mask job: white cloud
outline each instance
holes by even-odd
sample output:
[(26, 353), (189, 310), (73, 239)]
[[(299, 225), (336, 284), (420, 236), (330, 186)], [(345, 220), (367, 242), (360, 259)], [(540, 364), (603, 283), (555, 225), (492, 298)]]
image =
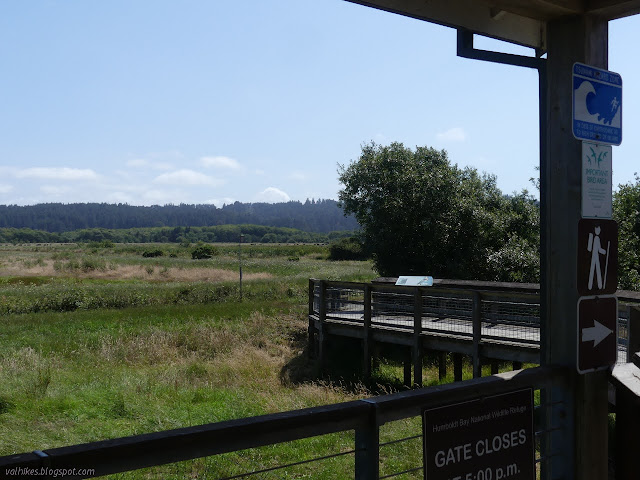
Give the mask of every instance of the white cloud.
[(91, 169), (80, 169), (64, 167), (51, 168), (41, 167), (34, 167), (16, 171), (14, 175), (18, 178), (33, 178), (53, 180), (64, 180), (75, 181), (80, 180), (84, 181), (89, 180), (94, 180), (98, 179), (98, 175)]
[(72, 191), (72, 189), (66, 186), (60, 186), (44, 185), (40, 187), (40, 191), (45, 194), (57, 196), (65, 194), (71, 191)]
[(136, 159), (127, 160), (126, 165), (129, 167), (145, 167), (149, 166), (149, 161), (145, 159), (140, 158), (136, 158)]
[(290, 201), (290, 197), (287, 193), (277, 188), (273, 187), (268, 187), (257, 195), (257, 202), (275, 203), (286, 202)]
[(223, 156), (207, 156), (200, 158), (200, 164), (205, 167), (225, 169), (238, 170), (242, 168), (239, 162), (235, 159)]
[(203, 185), (214, 186), (219, 185), (223, 182), (215, 178), (189, 169), (182, 169), (173, 172), (162, 174), (157, 177), (152, 181), (155, 183), (162, 184), (185, 185)]
[(143, 158), (137, 158), (126, 161), (126, 165), (129, 167), (134, 168), (141, 168), (159, 170), (168, 170), (174, 167), (170, 163), (164, 162), (153, 162)]
[(437, 136), (438, 140), (453, 142), (462, 142), (466, 140), (466, 133), (463, 128), (459, 127), (455, 127), (450, 129), (443, 132), (438, 133)]
[(0, 184), (0, 194), (5, 194), (11, 192), (14, 188), (12, 185)]
[(388, 143), (387, 137), (383, 134), (381, 133), (377, 133), (374, 138), (374, 141), (379, 144), (383, 144)]
[(183, 199), (184, 203), (191, 203), (185, 197), (185, 193), (179, 190), (152, 190), (147, 191), (141, 196), (143, 204), (148, 205), (154, 204), (163, 205), (173, 203), (178, 203), (175, 199)]

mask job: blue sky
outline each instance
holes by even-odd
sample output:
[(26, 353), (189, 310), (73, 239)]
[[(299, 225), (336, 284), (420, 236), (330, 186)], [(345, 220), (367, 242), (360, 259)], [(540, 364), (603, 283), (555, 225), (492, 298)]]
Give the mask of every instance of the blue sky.
[[(35, 2), (13, 0), (0, 2), (0, 204), (32, 204), (46, 202), (125, 202), (134, 205), (274, 201), (338, 198), (337, 166), (358, 159), (362, 143), (399, 141), (408, 146), (425, 145), (448, 150), (452, 162), (498, 175), (498, 186), (506, 193), (528, 188), (538, 162), (537, 73), (531, 70), (457, 58), (455, 30), (336, 0), (239, 0), (231, 2), (196, 0), (111, 0), (105, 3), (76, 0), (43, 0)], [(613, 149), (614, 185), (633, 181), (640, 144), (640, 69), (635, 52), (640, 41), (640, 16), (610, 22), (610, 69), (622, 75), (624, 87), (623, 144)], [(496, 48), (495, 42), (476, 41), (480, 48)]]

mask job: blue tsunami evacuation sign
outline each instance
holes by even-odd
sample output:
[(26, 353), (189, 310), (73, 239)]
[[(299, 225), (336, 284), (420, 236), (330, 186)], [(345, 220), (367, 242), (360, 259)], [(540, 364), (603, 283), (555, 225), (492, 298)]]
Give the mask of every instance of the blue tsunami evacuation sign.
[(576, 139), (590, 141), (601, 144), (620, 145), (622, 138), (622, 80), (619, 74), (579, 63), (575, 63), (573, 67), (573, 134)]

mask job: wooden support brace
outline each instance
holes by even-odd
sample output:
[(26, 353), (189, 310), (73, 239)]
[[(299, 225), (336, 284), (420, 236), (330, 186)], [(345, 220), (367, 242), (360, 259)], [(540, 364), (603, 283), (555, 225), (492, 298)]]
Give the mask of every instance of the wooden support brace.
[(446, 378), (447, 372), (447, 353), (445, 352), (439, 352), (438, 356), (439, 374), (439, 380), (443, 380)]
[(457, 382), (462, 381), (463, 377), (462, 372), (462, 363), (463, 365), (462, 358), (462, 354), (458, 353), (454, 353), (453, 355), (454, 373), (454, 381)]
[(491, 374), (494, 375), (498, 374), (499, 372), (499, 364), (498, 360), (492, 359), (491, 362)]

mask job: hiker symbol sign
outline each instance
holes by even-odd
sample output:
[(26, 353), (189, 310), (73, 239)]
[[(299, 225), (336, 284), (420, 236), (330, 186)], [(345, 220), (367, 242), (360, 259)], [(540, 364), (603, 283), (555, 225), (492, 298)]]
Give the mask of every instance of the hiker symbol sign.
[(617, 288), (618, 251), (618, 227), (616, 221), (601, 219), (580, 219), (578, 228), (577, 288), (580, 296), (608, 294), (614, 294)]

